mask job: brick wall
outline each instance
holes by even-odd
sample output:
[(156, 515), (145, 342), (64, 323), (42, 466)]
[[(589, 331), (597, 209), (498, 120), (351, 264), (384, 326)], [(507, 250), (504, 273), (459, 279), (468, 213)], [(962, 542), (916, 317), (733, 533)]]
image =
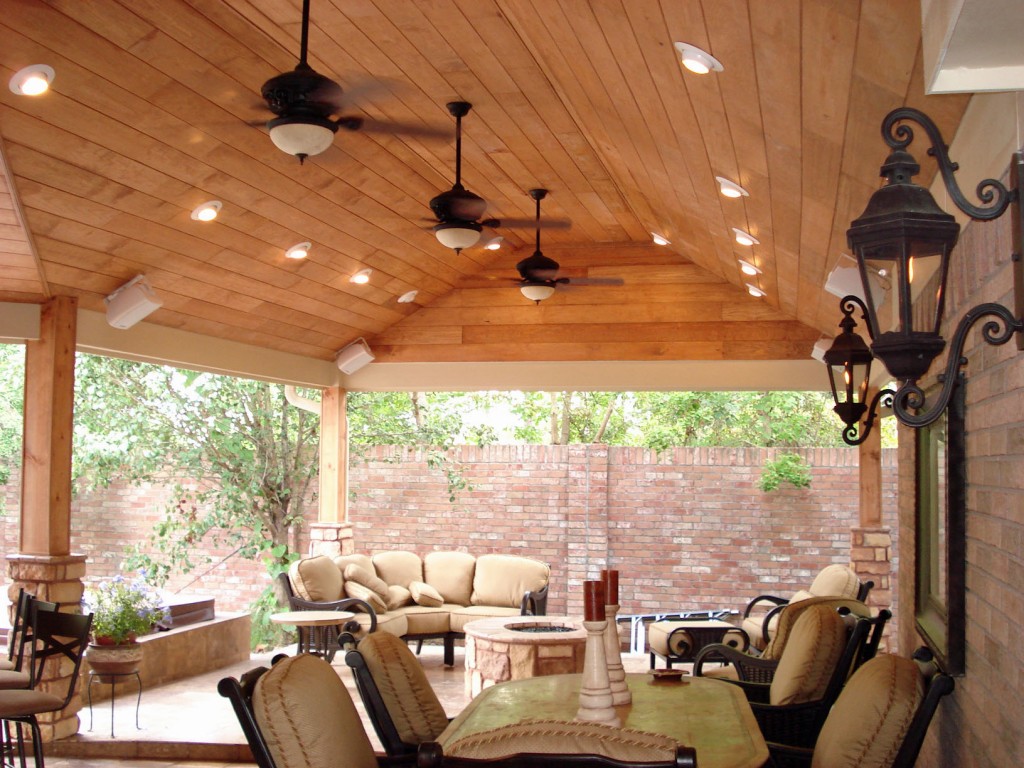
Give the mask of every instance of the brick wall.
[[(640, 449), (578, 446), (460, 446), (452, 451), (471, 487), (450, 504), (444, 474), (427, 466), (424, 453), (408, 448), (375, 448), (351, 467), (351, 517), (357, 552), (401, 548), (423, 553), (435, 549), (458, 548), (472, 553), (509, 552), (533, 556), (551, 563), (553, 575), (549, 607), (550, 613), (581, 612), (580, 583), (609, 564), (621, 570), (622, 613), (649, 613), (710, 606), (742, 608), (750, 597), (766, 592), (786, 594), (806, 586), (825, 564), (850, 562), (851, 528), (857, 527), (857, 449), (800, 450), (812, 467), (812, 485), (804, 491), (786, 486), (767, 494), (757, 488), (762, 465), (776, 454), (770, 449), (679, 448), (659, 454)], [(137, 488), (115, 487), (103, 493), (78, 495), (73, 504), (73, 549), (87, 555), (90, 577), (116, 574), (126, 544), (146, 540), (170, 499), (169, 487), (147, 485)], [(214, 560), (169, 585), (191, 593), (216, 595), (220, 610), (243, 610), (267, 583), (263, 566), (231, 557), (229, 551), (202, 551), (196, 555)], [(895, 522), (895, 455), (886, 451), (885, 523)], [(16, 493), (3, 524), (6, 551), (17, 551)]]

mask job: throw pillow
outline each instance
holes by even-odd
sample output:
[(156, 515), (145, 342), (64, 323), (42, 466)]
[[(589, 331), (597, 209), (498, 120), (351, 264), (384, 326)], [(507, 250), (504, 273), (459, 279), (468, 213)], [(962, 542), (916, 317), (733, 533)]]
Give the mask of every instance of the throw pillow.
[(358, 565), (353, 563), (345, 567), (344, 576), (346, 582), (352, 581), (368, 588), (374, 592), (383, 602), (387, 600), (388, 596), (388, 587), (387, 583), (369, 571)]
[(386, 602), (388, 610), (393, 610), (409, 604), (412, 600), (411, 594), (410, 590), (404, 587), (396, 585), (388, 585), (388, 595)]
[(385, 613), (387, 610), (387, 606), (383, 599), (372, 590), (365, 586), (354, 581), (345, 580), (344, 588), (346, 595), (350, 598), (359, 599), (367, 602), (376, 613)]
[(430, 585), (423, 582), (415, 581), (410, 583), (409, 589), (414, 602), (419, 605), (429, 607), (437, 607), (442, 605), (444, 601), (439, 592)]

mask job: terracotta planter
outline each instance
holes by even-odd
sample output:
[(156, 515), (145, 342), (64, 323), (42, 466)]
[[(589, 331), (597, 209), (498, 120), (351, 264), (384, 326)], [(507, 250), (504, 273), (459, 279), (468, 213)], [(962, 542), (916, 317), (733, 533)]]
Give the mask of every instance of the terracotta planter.
[(143, 647), (139, 642), (130, 642), (118, 645), (90, 643), (87, 649), (85, 657), (92, 671), (98, 675), (122, 675), (137, 672), (142, 661)]

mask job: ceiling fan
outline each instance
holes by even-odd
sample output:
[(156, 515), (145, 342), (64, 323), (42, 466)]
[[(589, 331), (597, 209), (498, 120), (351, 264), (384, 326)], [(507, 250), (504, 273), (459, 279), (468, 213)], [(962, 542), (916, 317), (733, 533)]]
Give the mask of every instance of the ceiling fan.
[[(469, 102), (454, 101), (446, 104), (448, 111), (456, 120), (456, 149), (455, 182), (451, 189), (432, 198), (429, 203), (438, 223), (433, 227), (434, 234), (442, 244), (457, 251), (475, 245), (480, 239), (483, 228), (512, 227), (526, 227), (536, 223), (528, 219), (499, 219), (493, 218), (480, 220), (487, 208), (487, 201), (465, 188), (461, 182), (461, 160), (462, 118), (473, 108)], [(568, 228), (569, 221), (550, 221), (544, 223), (547, 228)]]
[(540, 232), (541, 228), (540, 211), (540, 202), (549, 194), (547, 189), (531, 189), (528, 194), (535, 200), (536, 210), (536, 248), (533, 254), (518, 262), (515, 267), (520, 275), (519, 283), (521, 294), (538, 304), (553, 295), (557, 287), (572, 285), (622, 285), (624, 281), (620, 278), (579, 278), (557, 277), (560, 264), (543, 254), (540, 248)]
[(277, 116), (266, 123), (272, 142), (281, 150), (297, 157), (301, 163), (309, 156), (321, 153), (330, 147), (338, 128), (427, 137), (446, 136), (447, 132), (419, 125), (377, 121), (357, 116), (342, 116), (332, 119), (332, 115), (337, 115), (343, 110), (343, 89), (337, 82), (315, 71), (307, 62), (310, 0), (303, 0), (299, 62), (294, 70), (276, 75), (262, 85), (261, 94), (268, 108)]

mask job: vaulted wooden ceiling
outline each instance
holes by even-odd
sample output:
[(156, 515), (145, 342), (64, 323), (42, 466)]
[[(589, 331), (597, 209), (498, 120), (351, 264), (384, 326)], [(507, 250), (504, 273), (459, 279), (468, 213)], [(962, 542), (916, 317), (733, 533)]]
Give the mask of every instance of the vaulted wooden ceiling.
[[(60, 294), (78, 295), (82, 308), (103, 311), (103, 297), (143, 272), (164, 303), (144, 321), (326, 360), (351, 340), (365, 336), (380, 361), (645, 360), (805, 359), (820, 333), (835, 333), (837, 299), (822, 288), (845, 248), (845, 231), (878, 184), (881, 118), (903, 103), (925, 109), (951, 138), (967, 103), (964, 96), (924, 96), (918, 2), (864, 0), (311, 0), (310, 64), (352, 92), (351, 114), (446, 131), (442, 139), (339, 130), (331, 148), (302, 165), (273, 146), (261, 122), (271, 117), (258, 93), (265, 79), (296, 66), (302, 0), (11, 0), (0, 18), (0, 65), (6, 78), (29, 64), (47, 63), (57, 71), (50, 93), (30, 99), (0, 87), (0, 124), (6, 187), (0, 190), (0, 301), (35, 302)], [(514, 264), (534, 250), (531, 228), (502, 229), (503, 249), (449, 251), (431, 233), (427, 202), (454, 182), (454, 122), (444, 105), (455, 99), (474, 104), (464, 123), (462, 181), (489, 202), (488, 216), (532, 217), (529, 188), (548, 188), (542, 216), (569, 220), (569, 229), (543, 231), (542, 248), (571, 277), (622, 277), (624, 285), (567, 288), (537, 306), (519, 294)], [(722, 61), (725, 71), (700, 77), (681, 68), (672, 42), (696, 44)], [(193, 207), (212, 198), (224, 203), (212, 224), (190, 219)], [(718, 195), (715, 176), (731, 178), (750, 192), (734, 201)], [(314, 244), (308, 260), (287, 260), (284, 249), (306, 239)], [(761, 242), (750, 249), (734, 243), (732, 228), (747, 230)], [(738, 257), (763, 270), (754, 280), (739, 273)], [(370, 285), (350, 284), (352, 273), (371, 267)], [(749, 280), (767, 294), (758, 300), (745, 291)], [(419, 291), (414, 304), (396, 302), (409, 290)], [(672, 244), (654, 246), (650, 233), (663, 234)]]

